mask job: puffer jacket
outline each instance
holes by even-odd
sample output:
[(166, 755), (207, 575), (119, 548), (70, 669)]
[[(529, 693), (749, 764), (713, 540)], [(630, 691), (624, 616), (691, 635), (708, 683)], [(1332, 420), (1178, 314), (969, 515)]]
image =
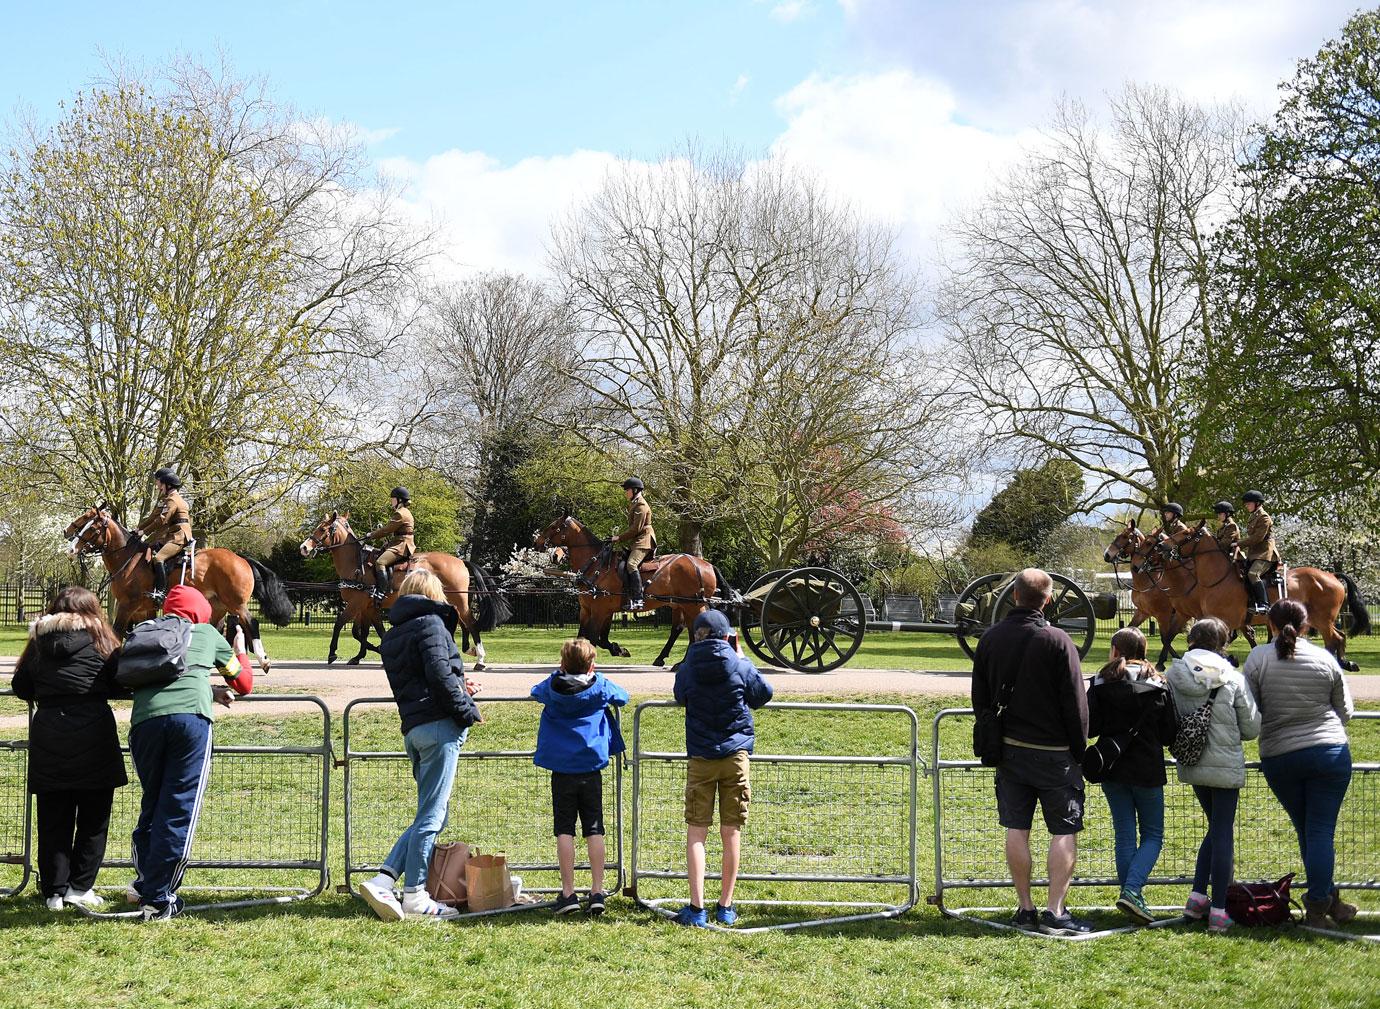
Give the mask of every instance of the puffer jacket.
[(1280, 659), (1273, 643), (1259, 645), (1251, 651), (1242, 669), (1261, 714), (1259, 749), (1261, 757), (1271, 757), (1314, 746), (1347, 744), (1345, 725), (1354, 713), (1354, 706), (1344, 674), (1332, 653), (1300, 637), (1293, 658)]
[(399, 597), (389, 610), (390, 627), (380, 642), (381, 659), (401, 718), (403, 735), (419, 725), (450, 718), (463, 729), (481, 721), (477, 705), (464, 689), (464, 665), (453, 637), (459, 617), (452, 606), (417, 595)]
[(607, 713), (609, 706), (621, 707), (630, 700), (626, 690), (596, 672), (586, 681), (557, 671), (531, 689), (530, 696), (543, 705), (533, 762), (544, 769), (565, 774), (587, 774), (608, 766), (611, 755), (624, 752), (625, 744), (617, 724)]
[(760, 708), (771, 700), (774, 691), (751, 662), (737, 654), (728, 641), (718, 638), (708, 638), (691, 645), (676, 672), (673, 688), (675, 701), (685, 706), (686, 744), (688, 756), (718, 759), (739, 751), (752, 752), (755, 744), (754, 724), (751, 709)]
[(1173, 661), (1166, 674), (1179, 718), (1186, 717), (1206, 701), (1212, 688), (1221, 688), (1214, 702), (1206, 746), (1199, 763), (1189, 766), (1180, 764), (1177, 768), (1178, 779), (1187, 784), (1213, 788), (1240, 789), (1245, 783), (1243, 740), (1255, 739), (1260, 730), (1260, 715), (1244, 677), (1236, 669), (1206, 670), (1201, 674), (1196, 673), (1181, 656)]
[(28, 785), (30, 792), (116, 788), (128, 783), (114, 717), (108, 701), (111, 696), (127, 696), (114, 683), (117, 653), (105, 659), (98, 654), (80, 615), (69, 613), (43, 615), (30, 626), (33, 646), (27, 659), (16, 669), (11, 686), (18, 697), (36, 703), (29, 736)]

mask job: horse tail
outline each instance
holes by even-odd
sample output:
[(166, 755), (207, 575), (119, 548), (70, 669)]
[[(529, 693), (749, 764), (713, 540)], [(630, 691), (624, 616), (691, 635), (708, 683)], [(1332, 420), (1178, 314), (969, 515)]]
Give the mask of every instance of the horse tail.
[(716, 582), (715, 597), (720, 598), (726, 601), (725, 609), (731, 623), (736, 627), (740, 622), (740, 616), (742, 604), (742, 599), (738, 592), (732, 588), (718, 567), (710, 561), (711, 566)]
[(1346, 600), (1352, 619), (1349, 637), (1368, 634), (1372, 626), (1366, 606), (1361, 598), (1358, 586), (1350, 576), (1340, 572), (1336, 572), (1337, 577), (1342, 580), (1346, 588)]
[[(491, 631), (511, 618), (512, 610), (506, 596), (493, 577), (477, 564), (467, 560), (466, 564), (471, 578), (471, 608), (476, 620), (475, 629), (480, 632)], [(477, 596), (478, 602), (477, 606), (472, 604)]]
[(252, 596), (259, 601), (262, 614), (276, 626), (287, 627), (293, 615), (293, 604), (282, 581), (273, 571), (254, 559), (239, 554), (249, 565), (254, 577)]

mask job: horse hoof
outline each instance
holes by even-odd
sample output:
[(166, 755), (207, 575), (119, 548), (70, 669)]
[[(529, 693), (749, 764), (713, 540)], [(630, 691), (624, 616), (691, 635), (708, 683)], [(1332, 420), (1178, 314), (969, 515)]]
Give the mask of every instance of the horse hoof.
[(327, 661), (328, 665), (334, 664), (337, 660), (337, 656), (333, 654), (329, 655)]
[(473, 664), (472, 669), (477, 672), (484, 671), (487, 667), (486, 662), (478, 661)]
[(1360, 670), (1359, 664), (1351, 660), (1343, 660), (1341, 663), (1342, 668), (1348, 672), (1359, 672)]
[(665, 661), (662, 659), (657, 659), (652, 663), (654, 667), (661, 668), (665, 668)]
[(620, 656), (626, 658), (631, 657), (631, 653), (625, 648), (620, 648)]
[(359, 664), (361, 660), (361, 657), (357, 656), (348, 660), (347, 663), (348, 665), (355, 666)]

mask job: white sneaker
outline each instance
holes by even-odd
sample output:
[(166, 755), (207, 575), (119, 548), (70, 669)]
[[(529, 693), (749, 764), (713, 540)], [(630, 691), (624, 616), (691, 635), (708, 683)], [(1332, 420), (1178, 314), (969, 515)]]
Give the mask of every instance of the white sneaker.
[(64, 895), (63, 900), (67, 904), (93, 910), (104, 906), (105, 900), (92, 890), (81, 892), (70, 891)]
[(54, 895), (45, 899), (45, 905), (48, 910), (56, 912), (64, 910), (65, 907), (62, 895)]
[(437, 902), (424, 890), (405, 893), (401, 905), (402, 914), (410, 918), (421, 918), (439, 920), (447, 920), (456, 918), (460, 915), (457, 909)]
[(390, 888), (382, 887), (370, 880), (360, 884), (360, 893), (363, 898), (381, 920), (386, 921), (401, 921), (404, 917), (404, 912), (396, 896)]

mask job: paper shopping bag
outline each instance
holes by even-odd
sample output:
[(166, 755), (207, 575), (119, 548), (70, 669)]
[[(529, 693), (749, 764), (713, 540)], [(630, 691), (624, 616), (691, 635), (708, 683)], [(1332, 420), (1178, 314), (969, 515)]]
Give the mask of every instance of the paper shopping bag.
[(511, 878), (508, 872), (505, 854), (491, 855), (476, 855), (469, 858), (466, 867), (467, 901), (470, 912), (495, 910), (511, 906), (514, 902)]
[(427, 890), (435, 901), (455, 907), (465, 904), (467, 897), (466, 869), (468, 861), (479, 852), (463, 842), (435, 844), (430, 860), (427, 879)]

